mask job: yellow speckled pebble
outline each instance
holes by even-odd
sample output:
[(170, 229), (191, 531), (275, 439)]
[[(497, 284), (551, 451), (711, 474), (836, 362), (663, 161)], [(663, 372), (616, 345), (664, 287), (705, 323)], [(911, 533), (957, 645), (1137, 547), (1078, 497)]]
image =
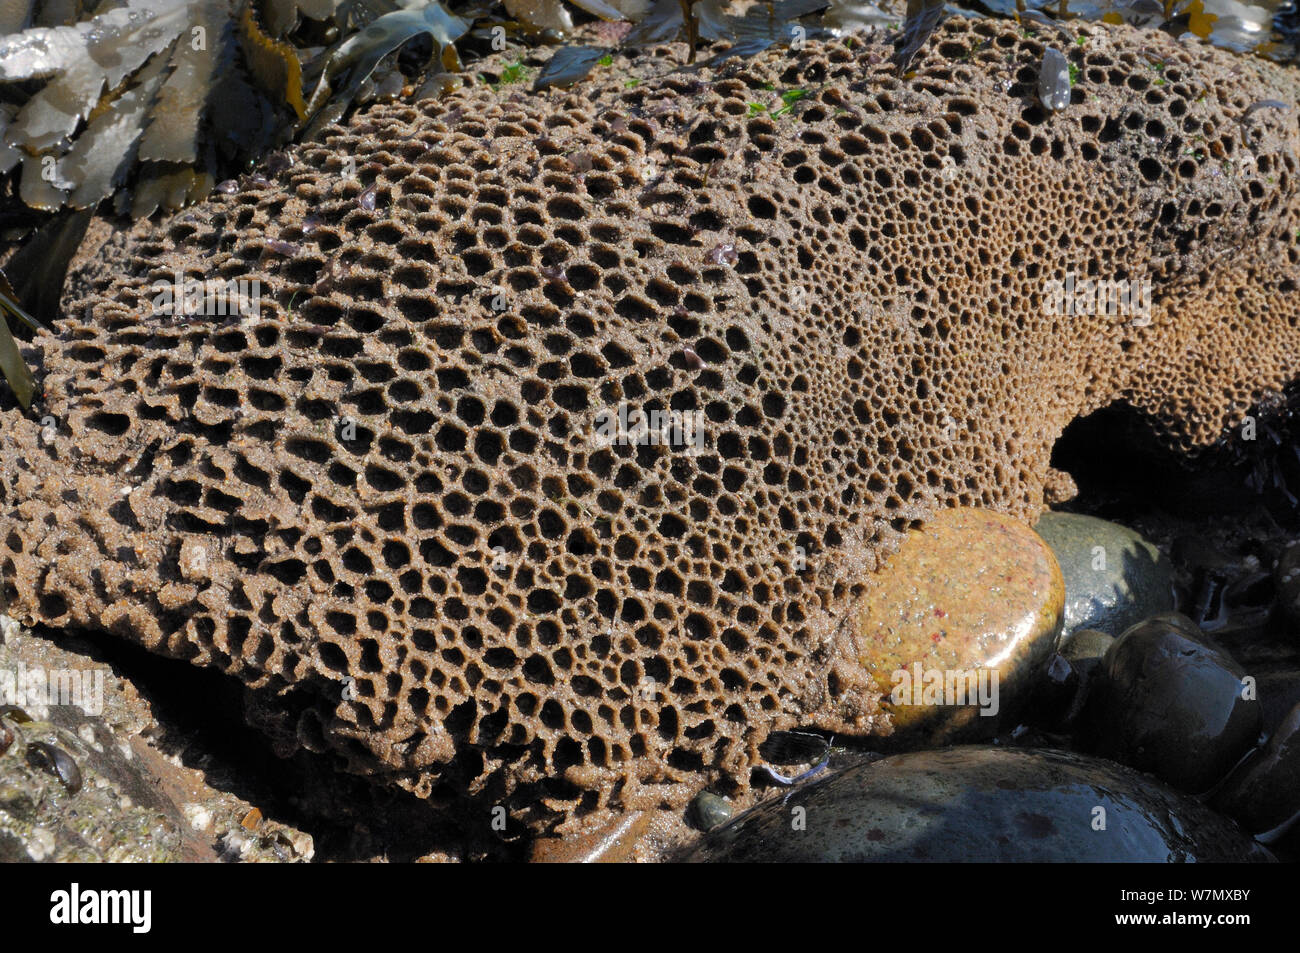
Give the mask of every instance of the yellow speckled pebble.
[(1049, 656), (1060, 630), (1064, 603), (1064, 584), (1061, 571), (1049, 547), (1025, 523), (986, 509), (959, 508), (940, 511), (919, 531), (910, 532), (899, 550), (872, 579), (856, 611), (855, 627), (858, 659), (883, 693), (895, 728), (920, 729), (942, 741), (987, 733), (1007, 726), (1007, 715), (1024, 696), (1024, 688)]

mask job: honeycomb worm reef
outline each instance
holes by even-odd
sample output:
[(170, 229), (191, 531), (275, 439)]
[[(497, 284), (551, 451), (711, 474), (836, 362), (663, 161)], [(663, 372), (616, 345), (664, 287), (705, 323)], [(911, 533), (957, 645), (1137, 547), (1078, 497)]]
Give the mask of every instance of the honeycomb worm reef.
[[(1028, 518), (1043, 507), (1052, 445), (1070, 420), (1121, 399), (1143, 412), (1169, 446), (1186, 451), (1212, 443), (1260, 397), (1295, 377), (1300, 351), (1296, 74), (1155, 33), (1092, 25), (1064, 52), (1079, 72), (1069, 107), (1048, 114), (1035, 94), (1046, 37), (984, 21), (943, 25), (908, 78), (893, 77), (886, 43), (815, 44), (697, 71), (677, 69), (681, 48), (649, 50), (626, 71), (607, 67), (568, 92), (475, 85), (439, 100), (376, 106), (232, 193), (115, 236), (81, 272), (56, 336), (39, 335), (26, 352), (42, 373), (46, 404), (30, 414), (0, 404), (0, 564), (13, 614), (24, 622), (110, 631), (166, 655), (221, 669), (259, 690), (258, 722), (282, 744), (335, 754), (349, 768), (427, 796), (475, 794), (535, 829), (586, 823), (612, 807), (682, 804), (705, 784), (741, 791), (768, 732), (806, 724), (852, 734), (886, 729), (844, 618), (865, 574), (937, 506), (986, 505)], [(257, 279), (261, 314), (248, 320), (155, 315), (156, 283)], [(1052, 281), (1150, 281), (1150, 314), (1055, 314), (1045, 304)], [(621, 407), (692, 415), (703, 441), (601, 441), (598, 413)], [(790, 88), (807, 92), (786, 112), (750, 108)]]

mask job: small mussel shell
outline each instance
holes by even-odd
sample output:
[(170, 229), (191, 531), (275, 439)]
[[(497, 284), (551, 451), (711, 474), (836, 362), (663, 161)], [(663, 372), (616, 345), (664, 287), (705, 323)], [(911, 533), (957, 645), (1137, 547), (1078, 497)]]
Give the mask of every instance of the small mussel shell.
[(1068, 63), (1062, 53), (1055, 48), (1050, 47), (1045, 50), (1039, 74), (1038, 93), (1041, 102), (1048, 110), (1059, 111), (1064, 109), (1069, 105), (1071, 94), (1071, 83)]
[(268, 156), (265, 163), (266, 170), (272, 175), (278, 175), (294, 166), (294, 158), (286, 152), (276, 152)]
[(704, 361), (695, 350), (689, 347), (683, 347), (682, 352), (685, 365), (689, 370), (701, 370), (707, 366), (707, 362)]
[(6, 718), (15, 723), (19, 724), (33, 722), (32, 718), (28, 713), (18, 706), (10, 704), (0, 705), (0, 718)]
[(739, 256), (733, 243), (720, 243), (708, 252), (707, 258), (711, 263), (718, 265), (733, 266), (739, 262)]
[(759, 746), (759, 752), (766, 760), (776, 764), (791, 764), (818, 762), (829, 750), (829, 744), (826, 738), (819, 734), (805, 731), (773, 731)]
[(297, 244), (277, 239), (270, 239), (265, 241), (264, 246), (267, 251), (287, 257), (294, 257), (298, 255), (302, 248)]
[(83, 782), (81, 773), (74, 759), (65, 751), (53, 745), (43, 742), (30, 742), (27, 747), (27, 760), (30, 765), (47, 772), (58, 778), (71, 793), (75, 794), (81, 789)]

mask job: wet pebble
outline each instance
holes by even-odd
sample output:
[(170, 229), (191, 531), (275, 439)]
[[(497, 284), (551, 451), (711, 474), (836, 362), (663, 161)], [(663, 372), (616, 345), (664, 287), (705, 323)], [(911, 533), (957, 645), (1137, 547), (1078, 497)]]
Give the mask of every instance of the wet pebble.
[(1246, 673), (1233, 658), (1181, 614), (1165, 612), (1132, 627), (1111, 645), (1102, 660), (1099, 683), (1089, 704), (1089, 718), (1099, 753), (1151, 773), (1190, 793), (1203, 793), (1220, 780), (1257, 741), (1261, 724), (1260, 705), (1243, 681)]
[(1260, 703), (1263, 722), (1263, 731), (1270, 735), (1274, 733), (1292, 708), (1300, 704), (1300, 671), (1285, 670), (1261, 674), (1257, 680), (1257, 692)]
[(710, 792), (703, 792), (692, 801), (690, 808), (690, 815), (692, 823), (699, 829), (703, 831), (709, 831), (725, 823), (731, 819), (734, 813), (733, 805), (725, 798)]
[(1289, 546), (1281, 555), (1274, 570), (1274, 580), (1276, 588), (1276, 610), (1286, 634), (1293, 639), (1300, 638), (1300, 543)]
[(690, 861), (767, 862), (939, 861), (944, 862), (1091, 862), (1268, 861), (1272, 856), (1227, 819), (1155, 780), (1105, 760), (1057, 750), (973, 746), (903, 754), (855, 766), (762, 804), (702, 838), (682, 859)]
[(1036, 695), (1035, 720), (1055, 730), (1068, 731), (1073, 729), (1084, 710), (1089, 696), (1096, 683), (1102, 657), (1114, 640), (1111, 636), (1093, 629), (1078, 629), (1063, 638), (1056, 653), (1047, 665), (1046, 676)]
[(1075, 670), (1081, 672), (1091, 672), (1099, 666), (1106, 652), (1115, 641), (1114, 637), (1095, 629), (1083, 628), (1074, 631), (1062, 638), (1059, 650), (1060, 654), (1069, 661)]
[(1264, 747), (1254, 752), (1238, 765), (1215, 796), (1213, 803), (1217, 809), (1234, 818), (1249, 831), (1267, 841), (1284, 834), (1300, 815), (1300, 705), (1296, 705), (1287, 715)]
[(60, 780), (70, 793), (75, 794), (82, 788), (83, 783), (82, 774), (73, 757), (65, 750), (55, 745), (44, 742), (35, 741), (27, 745), (27, 760), (30, 765), (41, 768)]
[(1051, 548), (1061, 568), (1066, 590), (1064, 634), (1080, 628), (1091, 628), (1115, 636), (1148, 616), (1174, 609), (1173, 571), (1171, 563), (1154, 545), (1132, 530), (1112, 522), (1080, 514), (1046, 512), (1034, 528)]
[(899, 549), (867, 582), (867, 590), (854, 616), (858, 662), (883, 694), (896, 728), (921, 731), (932, 740), (991, 736), (1012, 718), (1024, 691), (1049, 658), (1060, 627), (1064, 591), (1060, 571), (1047, 545), (1023, 523), (986, 509), (943, 509), (928, 520), (923, 529), (909, 534)]

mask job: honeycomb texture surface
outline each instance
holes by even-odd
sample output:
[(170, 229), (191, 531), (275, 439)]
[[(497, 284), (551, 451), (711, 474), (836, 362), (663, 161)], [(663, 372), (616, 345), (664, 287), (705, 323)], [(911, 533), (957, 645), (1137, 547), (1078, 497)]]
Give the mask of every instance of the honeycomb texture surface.
[[(377, 105), (226, 196), (115, 236), (80, 273), (66, 319), (26, 350), (41, 372), (46, 404), (31, 414), (0, 404), (0, 573), (21, 622), (106, 630), (171, 656), (224, 670), (273, 700), (257, 717), (274, 736), (426, 797), (469, 794), (502, 805), (533, 830), (581, 823), (614, 808), (682, 804), (706, 784), (743, 792), (765, 735), (802, 724), (855, 734), (888, 729), (844, 621), (866, 575), (938, 506), (983, 505), (1029, 518), (1042, 508), (1052, 444), (1071, 419), (1121, 399), (1141, 410), (1170, 446), (1190, 451), (1214, 441), (1265, 393), (1294, 379), (1300, 359), (1296, 75), (1152, 32), (1092, 25), (1066, 53), (1080, 71), (1070, 107), (1049, 115), (1034, 96), (1044, 40), (987, 20), (944, 24), (907, 78), (893, 76), (885, 42), (818, 44), (684, 72), (682, 47), (650, 49), (626, 73), (606, 68), (567, 92), (474, 85), (440, 100)], [(183, 277), (260, 280), (263, 300), (256, 319), (156, 316), (154, 284)], [(1152, 281), (1151, 319), (1044, 313), (1045, 284), (1069, 276)], [(702, 414), (703, 446), (601, 443), (596, 412), (617, 406)], [(806, 92), (786, 113), (751, 108), (776, 89)]]

